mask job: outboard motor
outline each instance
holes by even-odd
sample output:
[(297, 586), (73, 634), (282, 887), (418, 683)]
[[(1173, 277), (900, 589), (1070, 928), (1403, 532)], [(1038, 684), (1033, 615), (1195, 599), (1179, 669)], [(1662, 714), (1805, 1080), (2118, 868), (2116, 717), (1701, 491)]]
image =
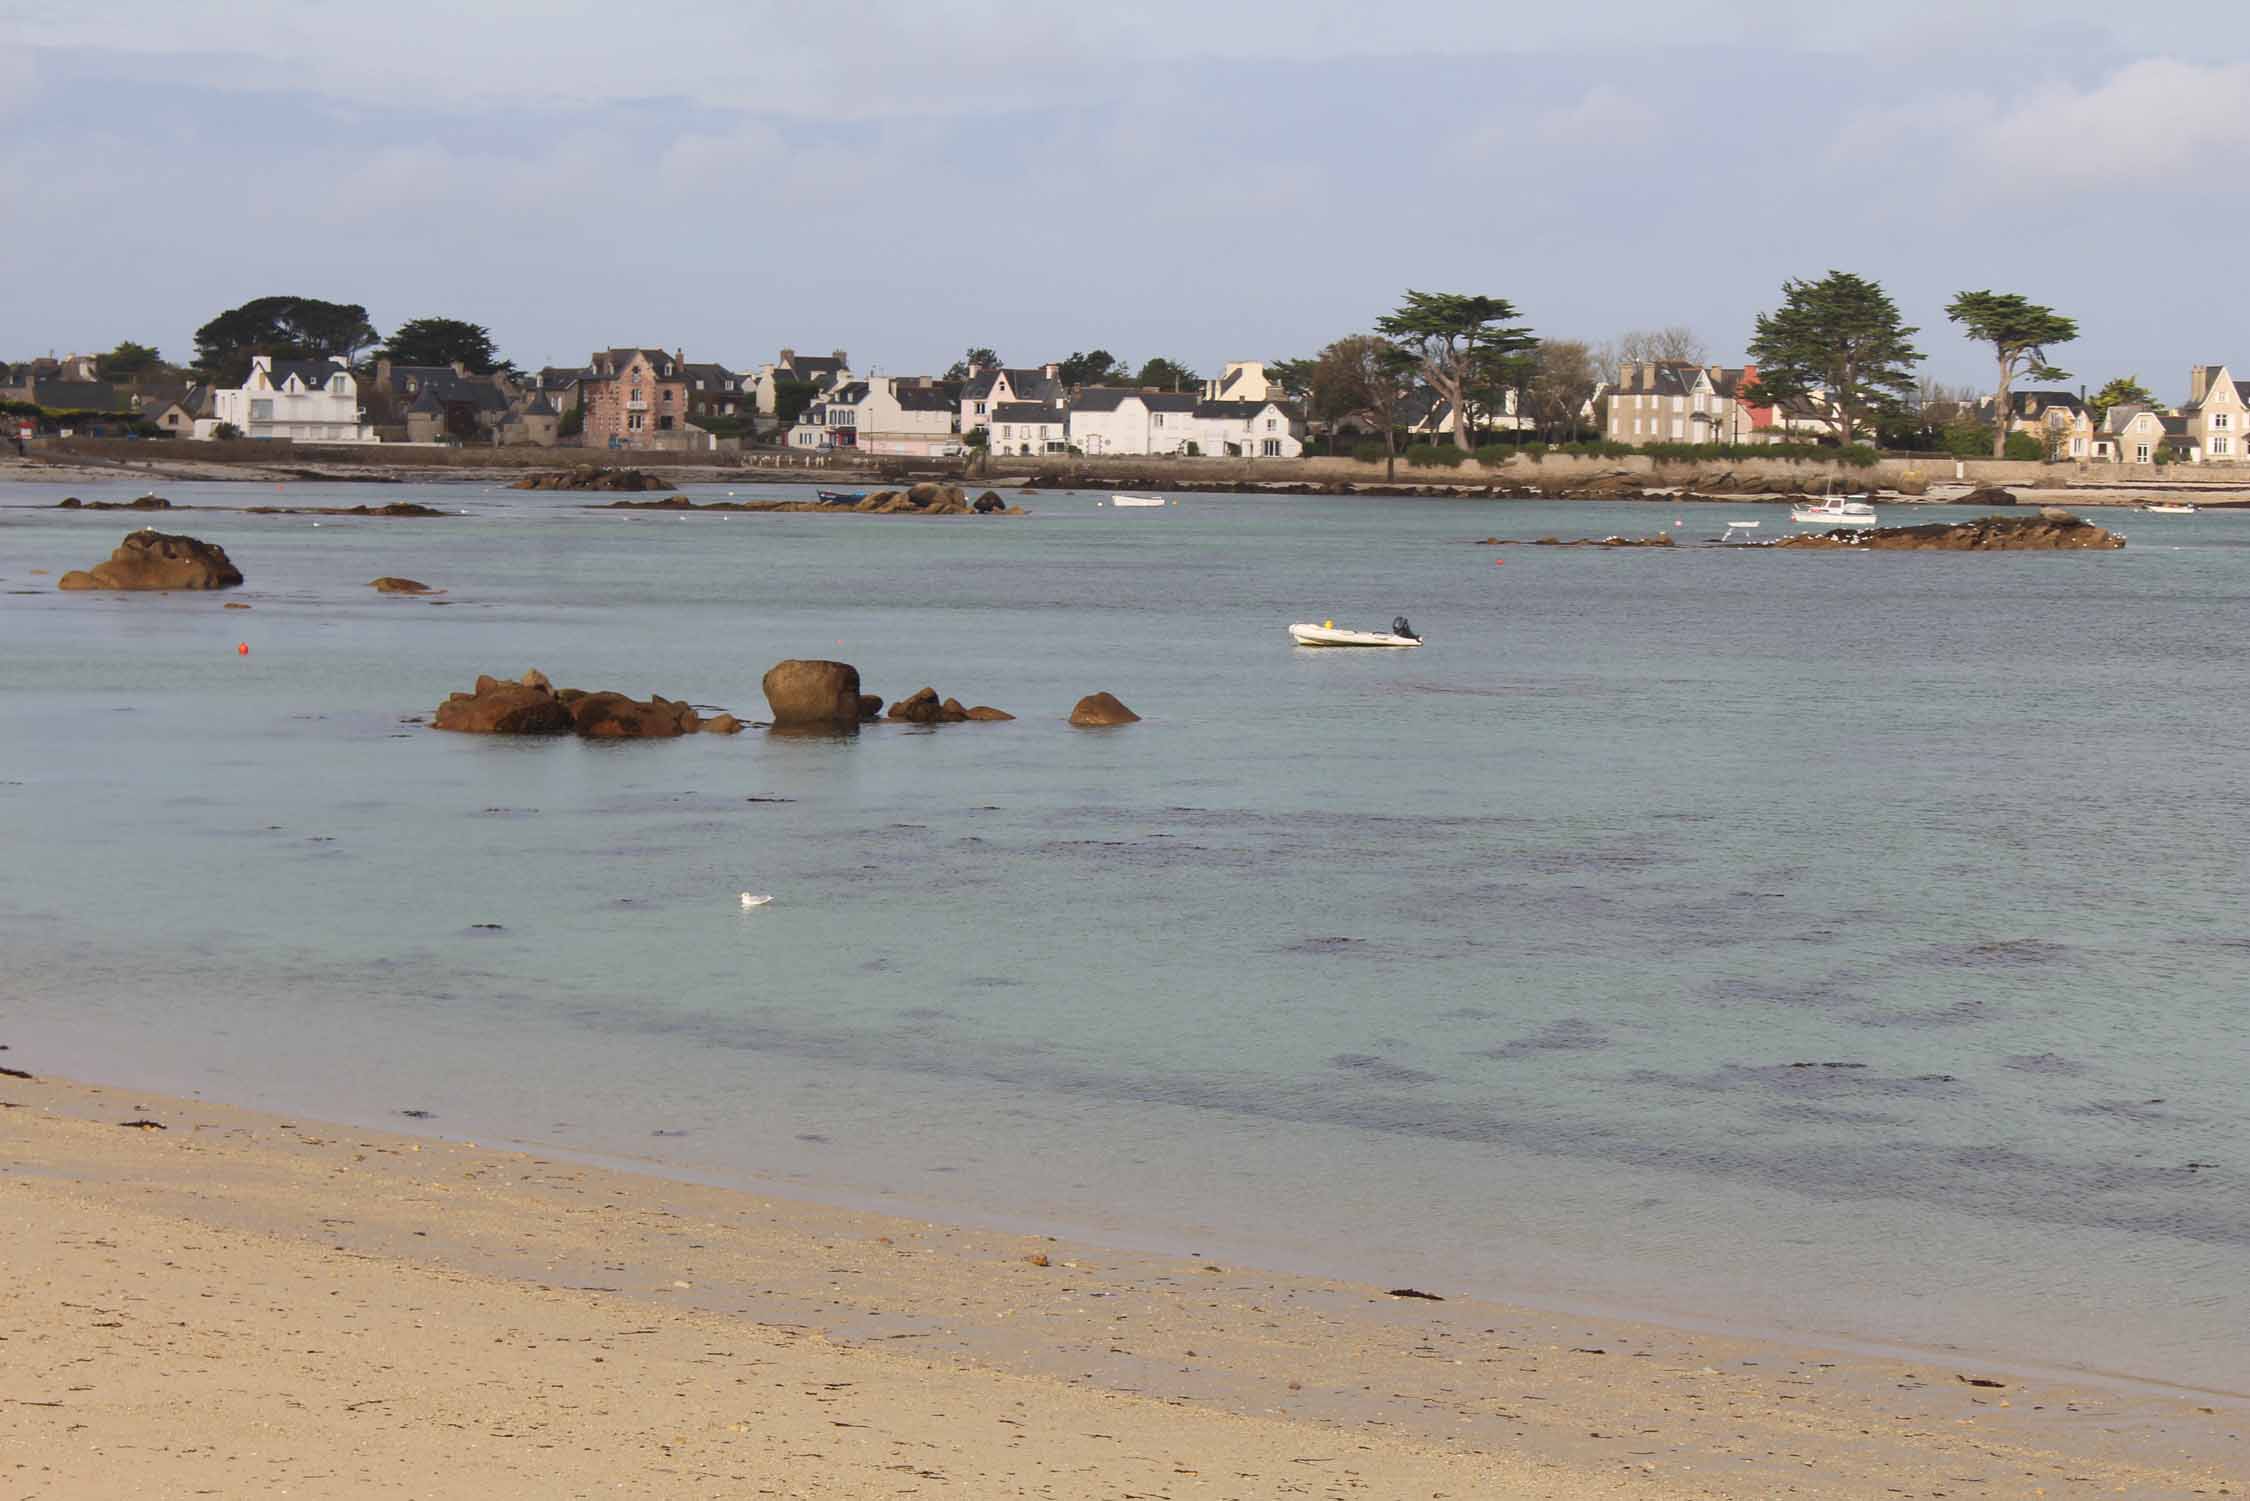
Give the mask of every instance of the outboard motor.
[(1408, 639), (1419, 640), (1419, 636), (1412, 630), (1407, 618), (1403, 616), (1395, 617), (1392, 624), (1391, 633), (1395, 636)]

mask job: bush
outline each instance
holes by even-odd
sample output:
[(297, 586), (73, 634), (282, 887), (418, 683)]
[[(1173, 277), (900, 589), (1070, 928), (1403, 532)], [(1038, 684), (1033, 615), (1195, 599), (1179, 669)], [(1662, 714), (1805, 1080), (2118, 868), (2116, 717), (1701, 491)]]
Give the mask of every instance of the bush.
[(2025, 432), (2011, 432), (2005, 442), (2003, 457), (2009, 460), (2043, 462), (2048, 458), (2047, 444), (2039, 437)]
[(563, 437), (578, 436), (583, 433), (585, 418), (585, 409), (583, 405), (575, 404), (562, 413), (558, 425), (558, 435)]
[(1405, 457), (1410, 466), (1456, 468), (1466, 461), (1468, 454), (1453, 444), (1436, 445), (1427, 443), (1411, 445), (1405, 452)]
[(1351, 452), (1351, 457), (1362, 463), (1380, 463), (1385, 461), (1388, 451), (1385, 444), (1379, 441), (1367, 440), (1356, 443)]
[(215, 441), (233, 441), (241, 439), (243, 435), (242, 430), (232, 422), (220, 422), (213, 431), (212, 436)]

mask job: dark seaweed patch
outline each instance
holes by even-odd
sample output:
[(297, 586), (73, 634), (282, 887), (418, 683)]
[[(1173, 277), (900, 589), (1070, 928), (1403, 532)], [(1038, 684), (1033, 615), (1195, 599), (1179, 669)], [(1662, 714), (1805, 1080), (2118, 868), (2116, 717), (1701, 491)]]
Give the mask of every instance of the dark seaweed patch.
[(1474, 1052), (1471, 1056), (1494, 1059), (1512, 1059), (1541, 1056), (1547, 1054), (1597, 1051), (1610, 1046), (1610, 1040), (1594, 1025), (1578, 1018), (1564, 1018), (1553, 1022), (1538, 1032), (1499, 1046)]
[(1388, 1083), (1407, 1084), (1420, 1084), (1436, 1082), (1438, 1075), (1403, 1065), (1369, 1054), (1347, 1053), (1334, 1056), (1329, 1061), (1331, 1067), (1351, 1070), (1367, 1077)]

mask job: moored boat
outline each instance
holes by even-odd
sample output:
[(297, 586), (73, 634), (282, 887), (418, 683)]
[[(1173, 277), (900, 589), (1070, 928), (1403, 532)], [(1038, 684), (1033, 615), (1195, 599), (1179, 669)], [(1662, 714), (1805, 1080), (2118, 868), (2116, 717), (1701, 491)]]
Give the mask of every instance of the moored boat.
[(1816, 504), (1798, 503), (1791, 508), (1791, 519), (1793, 523), (1835, 526), (1873, 526), (1878, 523), (1874, 508), (1869, 502), (1832, 496)]
[(855, 504), (866, 499), (866, 492), (851, 492), (827, 489), (818, 489), (815, 494), (821, 502), (831, 504)]
[(1409, 648), (1423, 644), (1421, 637), (1412, 631), (1403, 616), (1394, 621), (1391, 632), (1372, 632), (1337, 628), (1332, 619), (1319, 624), (1299, 623), (1289, 626), (1289, 633), (1296, 645), (1310, 647)]
[(1162, 507), (1168, 504), (1163, 497), (1146, 496), (1114, 493), (1110, 497), (1110, 503), (1113, 507), (1134, 508)]
[(2193, 503), (2181, 501), (2152, 501), (2143, 504), (2139, 509), (2145, 513), (2158, 514), (2199, 514), (2199, 507)]

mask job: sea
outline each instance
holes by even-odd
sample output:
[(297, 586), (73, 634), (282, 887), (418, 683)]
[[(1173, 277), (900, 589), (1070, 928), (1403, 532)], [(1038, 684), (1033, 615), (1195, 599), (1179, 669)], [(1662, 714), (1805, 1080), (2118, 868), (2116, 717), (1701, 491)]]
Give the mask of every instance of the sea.
[[(632, 511), (483, 484), (161, 483), (170, 515), (58, 510), (147, 488), (129, 480), (0, 488), (0, 1039), (10, 1066), (834, 1202), (1395, 1286), (2250, 1395), (2250, 797), (2242, 781), (2250, 513), (2097, 514), (2130, 538), (2124, 551), (2046, 554), (1800, 552), (1700, 546), (1733, 518), (1789, 529), (1778, 506), (1183, 494), (1163, 509), (1116, 510), (1091, 491), (1027, 494), (1027, 517), (934, 519)], [(761, 674), (789, 657), (839, 658), (888, 699), (927, 685), (1014, 722), (611, 743), (452, 735), (425, 721), (481, 672), (672, 697), (762, 720)], [(248, 583), (223, 595), (59, 593), (53, 582), (149, 522), (224, 545)], [(1295, 649), (1292, 621), (1381, 628), (1403, 613), (1426, 642), (1401, 653)], [(443, 507), (432, 520), (246, 512), (398, 501)], [(1071, 728), (1071, 705), (1106, 689), (1143, 717), (1118, 729)], [(1674, 536), (1671, 550), (1479, 545), (1613, 534)], [(377, 596), (378, 575), (422, 579), (441, 594)], [(1920, 506), (1885, 520), (1961, 520), (1973, 512)]]

